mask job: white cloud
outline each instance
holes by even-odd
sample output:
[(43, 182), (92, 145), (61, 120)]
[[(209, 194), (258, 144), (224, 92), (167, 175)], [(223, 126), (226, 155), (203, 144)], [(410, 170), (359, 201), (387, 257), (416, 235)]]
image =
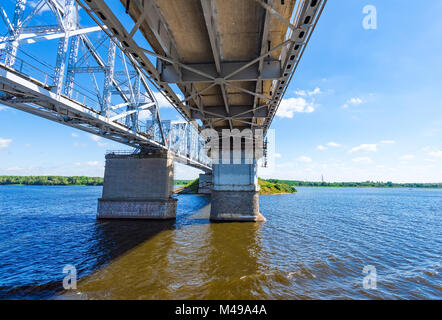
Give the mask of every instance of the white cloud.
[(312, 162), (312, 159), (310, 157), (304, 156), (302, 156), (297, 159), (297, 160), (301, 162), (310, 163)]
[(326, 150), (327, 148), (322, 145), (318, 145), (317, 148), (319, 150)]
[(354, 105), (362, 104), (363, 102), (363, 100), (359, 98), (352, 98), (347, 101), (347, 102)]
[(438, 151), (430, 152), (428, 154), (433, 157), (440, 158), (442, 158), (442, 150)]
[(85, 163), (89, 166), (101, 166), (102, 164), (101, 162), (97, 161), (89, 161)]
[(368, 164), (372, 163), (372, 159), (368, 157), (356, 157), (358, 158), (353, 158), (352, 161), (355, 162), (360, 163), (364, 163)]
[[(38, 15), (40, 15), (44, 13), (45, 12), (51, 11), (50, 7), (45, 3), (39, 10), (37, 14)], [(36, 0), (38, 1), (32, 1), (28, 3), (32, 9), (35, 8), (40, 1)]]
[(109, 143), (103, 142), (98, 141), (97, 144), (99, 147), (105, 147), (109, 145), (107, 144)]
[(75, 138), (79, 137), (80, 136), (76, 133), (71, 133), (71, 136)]
[(299, 90), (295, 91), (295, 94), (299, 96), (305, 97), (308, 96), (312, 96), (317, 95), (322, 93), (321, 89), (318, 87), (311, 91)]
[(397, 142), (393, 140), (383, 140), (379, 142), (382, 144), (394, 144)]
[(8, 107), (0, 105), (0, 111), (8, 110)]
[(377, 152), (377, 145), (375, 144), (362, 144), (358, 146), (351, 149), (350, 152), (351, 153), (359, 151)]
[(21, 171), (25, 170), (25, 168), (16, 166), (12, 166), (14, 167), (10, 167), (6, 168), (6, 171)]
[(337, 143), (333, 142), (329, 142), (327, 145), (327, 146), (332, 147), (340, 147), (341, 145)]
[[(171, 108), (173, 107), (171, 103), (164, 97), (162, 93), (158, 92), (154, 92), (155, 99), (156, 99), (160, 108)], [(177, 94), (177, 97), (181, 100), (183, 100), (183, 96), (179, 94)]]
[(314, 105), (312, 102), (308, 102), (303, 98), (287, 98), (289, 99), (284, 99), (282, 100), (277, 112), (277, 116), (278, 116), (282, 118), (293, 118), (295, 112), (296, 113), (311, 113), (315, 110)]
[(104, 166), (104, 164), (102, 162), (98, 161), (89, 161), (85, 162), (75, 162), (74, 165), (79, 167), (83, 167), (87, 166), (92, 167), (97, 167)]
[(349, 99), (348, 99), (346, 103), (342, 106), (343, 109), (347, 108), (352, 105), (355, 106), (355, 105), (359, 105), (365, 102), (360, 98), (354, 97)]
[(406, 154), (408, 155), (405, 155), (401, 157), (400, 156), (400, 160), (405, 160), (403, 161), (411, 160), (415, 158), (415, 155), (411, 154)]
[(0, 138), (0, 150), (1, 148), (5, 148), (9, 147), (9, 146), (12, 141), (12, 139), (4, 139)]
[(96, 144), (100, 147), (104, 147), (108, 145), (108, 143), (104, 142), (102, 142), (102, 138), (100, 136), (94, 135), (90, 135), (90, 138), (94, 141), (98, 143)]
[(86, 147), (87, 145), (88, 144), (75, 142), (74, 141), (73, 146), (77, 148), (82, 147)]
[(283, 156), (281, 154), (277, 153), (275, 153), (274, 156), (276, 158), (280, 158)]
[(313, 90), (308, 92), (309, 97), (310, 96), (317, 95), (322, 93), (320, 88), (318, 87)]

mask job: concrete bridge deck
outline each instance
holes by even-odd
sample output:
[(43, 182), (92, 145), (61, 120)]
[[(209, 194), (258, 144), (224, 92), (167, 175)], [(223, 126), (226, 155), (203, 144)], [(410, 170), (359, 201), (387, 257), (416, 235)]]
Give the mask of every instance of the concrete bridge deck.
[[(219, 130), (225, 128), (262, 128), (266, 131), (272, 120), (279, 104), (298, 64), (326, 2), (322, 0), (266, 0), (120, 0), (134, 23), (131, 27), (123, 25), (103, 0), (86, 1), (80, 0), (85, 9), (96, 16), (96, 21), (109, 28), (110, 32), (120, 40), (129, 52), (133, 53), (146, 71), (167, 94), (171, 102), (188, 119), (198, 119), (202, 121), (202, 126)], [(185, 98), (181, 101), (168, 84), (176, 84)], [(140, 33), (151, 46), (151, 49), (133, 39)], [(155, 67), (148, 58), (158, 59)]]

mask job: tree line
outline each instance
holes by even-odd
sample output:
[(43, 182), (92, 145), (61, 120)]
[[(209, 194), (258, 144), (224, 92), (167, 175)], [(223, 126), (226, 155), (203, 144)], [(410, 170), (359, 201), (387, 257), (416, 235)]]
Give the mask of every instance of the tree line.
[(94, 186), (98, 186), (103, 184), (103, 178), (98, 177), (76, 176), (18, 176), (0, 176), (0, 185), (79, 185)]
[[(104, 178), (98, 177), (76, 176), (0, 176), (0, 185), (62, 185), (66, 186), (70, 185), (89, 186), (102, 186)], [(174, 185), (185, 185), (192, 180), (174, 180)]]
[(404, 183), (382, 182), (367, 181), (363, 182), (314, 182), (291, 180), (268, 179), (266, 180), (275, 183), (282, 183), (293, 186), (323, 187), (364, 187), (387, 188), (442, 188), (442, 183)]

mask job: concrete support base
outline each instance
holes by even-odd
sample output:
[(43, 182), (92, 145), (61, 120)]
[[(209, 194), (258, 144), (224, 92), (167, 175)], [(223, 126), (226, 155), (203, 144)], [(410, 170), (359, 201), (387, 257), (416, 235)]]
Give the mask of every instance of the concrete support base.
[(176, 219), (177, 199), (171, 198), (173, 187), (173, 158), (169, 156), (166, 152), (158, 152), (151, 154), (125, 155), (111, 154), (106, 156), (106, 163), (102, 198), (98, 200), (98, 211), (97, 218), (102, 219)]
[(210, 173), (206, 173), (208, 174), (200, 174), (199, 176), (199, 180), (198, 193), (201, 194), (211, 194), (213, 186), (212, 178), (212, 174)]
[(213, 186), (211, 200), (211, 208), (210, 219), (214, 221), (265, 221), (264, 217), (259, 210), (259, 188), (257, 178), (257, 164), (255, 160), (253, 163), (244, 163), (221, 164), (213, 164)]
[(259, 193), (256, 191), (219, 191), (213, 190), (211, 198), (211, 210), (210, 219), (214, 221), (243, 221), (258, 222), (267, 220), (259, 211)]
[(110, 200), (98, 199), (98, 218), (101, 219), (159, 219), (175, 219), (176, 217), (177, 199), (160, 200)]

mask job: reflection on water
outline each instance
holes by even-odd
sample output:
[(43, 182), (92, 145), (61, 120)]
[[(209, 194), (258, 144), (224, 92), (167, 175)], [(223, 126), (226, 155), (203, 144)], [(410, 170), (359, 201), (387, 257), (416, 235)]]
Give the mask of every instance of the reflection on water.
[[(301, 188), (296, 195), (261, 196), (261, 210), (268, 219), (266, 223), (209, 223), (210, 198), (193, 195), (179, 195), (177, 221), (95, 221), (96, 200), (102, 188), (94, 187), (0, 187), (0, 298), (38, 298), (85, 299), (302, 299), (329, 298), (421, 298), (442, 299), (441, 253), (442, 243), (442, 190), (352, 189), (330, 188)], [(80, 278), (77, 291), (63, 292), (61, 286), (64, 275), (60, 272), (65, 264), (76, 265)], [(377, 270), (377, 290), (365, 290), (362, 285), (363, 267), (372, 264)]]
[[(83, 279), (79, 284), (78, 292), (66, 293), (63, 298), (96, 298), (131, 299), (183, 299), (250, 298), (252, 293), (257, 299), (265, 293), (254, 277), (265, 272), (266, 267), (259, 263), (259, 257), (262, 253), (259, 231), (261, 224), (224, 223), (214, 224), (209, 222), (210, 207), (207, 205), (186, 219), (186, 224), (177, 223), (177, 230), (171, 229), (163, 230), (119, 257), (104, 268)], [(110, 237), (107, 233), (105, 242), (112, 242), (117, 240)]]

